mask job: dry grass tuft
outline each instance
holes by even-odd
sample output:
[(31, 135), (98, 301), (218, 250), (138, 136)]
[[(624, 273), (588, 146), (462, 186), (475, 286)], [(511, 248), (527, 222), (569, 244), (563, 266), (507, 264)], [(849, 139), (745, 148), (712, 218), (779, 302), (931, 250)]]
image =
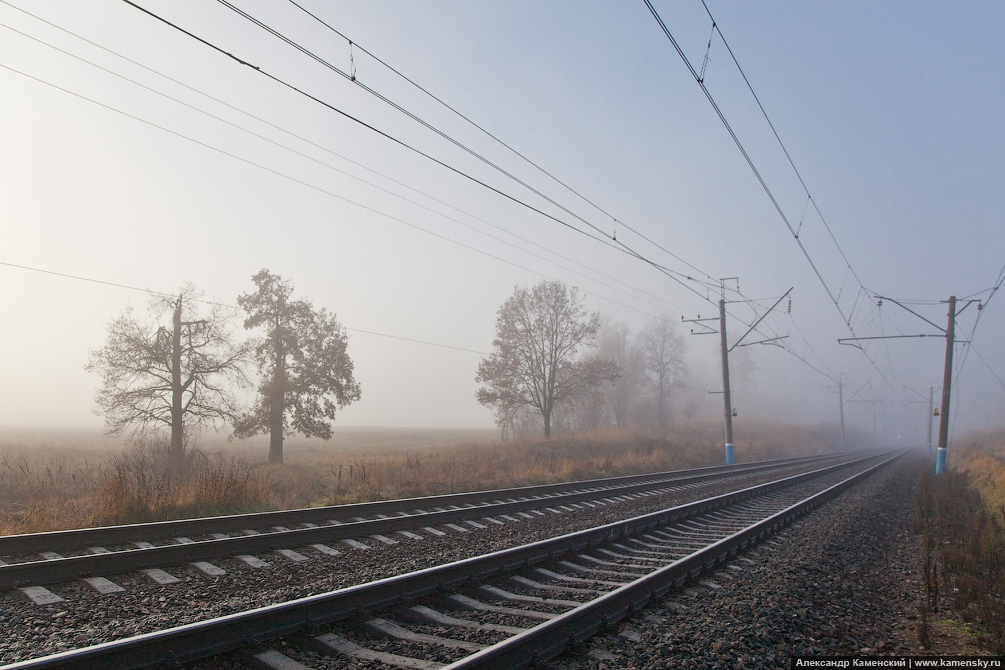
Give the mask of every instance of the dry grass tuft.
[(17, 446), (0, 449), (0, 534), (13, 534), (102, 525), (132, 523), (270, 509), (272, 497), (265, 476), (258, 473), (243, 459), (219, 455), (209, 456), (197, 450), (189, 452), (185, 475), (172, 479), (166, 475), (167, 451), (165, 444), (152, 442), (120, 452), (100, 454), (49, 445)]
[(954, 461), (954, 466), (966, 472), (980, 493), (987, 507), (1001, 515), (1005, 523), (1005, 430), (991, 432), (974, 434), (965, 439), (950, 455)]
[(93, 512), (88, 516), (85, 525), (105, 525), (139, 523), (204, 516), (210, 516), (268, 509), (269, 491), (265, 478), (253, 471), (245, 460), (219, 456), (209, 456), (198, 450), (190, 450), (186, 455), (185, 467), (180, 475), (168, 475), (168, 446), (166, 442), (155, 441), (143, 444), (113, 458), (103, 484), (97, 493)]
[(10, 534), (54, 530), (66, 527), (67, 520), (79, 520), (88, 513), (89, 502), (95, 496), (100, 480), (100, 457), (82, 455), (71, 450), (25, 447), (7, 448), (0, 456), (0, 534)]
[[(1000, 459), (1005, 441), (1002, 433), (972, 436), (959, 448), (950, 450), (950, 469), (937, 477), (931, 464), (924, 469), (919, 494), (918, 516), (923, 555), (923, 581), (926, 597), (922, 615), (937, 611), (947, 602), (976, 632), (979, 643), (994, 654), (1005, 654), (1005, 506), (1005, 466)], [(919, 639), (928, 637), (925, 629), (919, 632)]]

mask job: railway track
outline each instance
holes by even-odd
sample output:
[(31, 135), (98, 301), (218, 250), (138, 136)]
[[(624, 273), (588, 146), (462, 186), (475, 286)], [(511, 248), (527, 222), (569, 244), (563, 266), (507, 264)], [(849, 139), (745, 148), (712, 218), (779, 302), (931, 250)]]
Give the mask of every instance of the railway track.
[(354, 657), (394, 667), (429, 668), (516, 668), (558, 654), (567, 644), (587, 638), (600, 627), (731, 558), (897, 457), (886, 455), (860, 458), (614, 523), (331, 592), (108, 643), (5, 666), (11, 670), (51, 668), (152, 668), (194, 663), (199, 667), (217, 667), (217, 661), (199, 661), (222, 653), (246, 667), (296, 670), (307, 668), (352, 667)]
[(719, 467), (571, 483), (307, 509), (0, 537), (0, 590), (19, 588), (38, 605), (53, 604), (60, 598), (44, 587), (81, 579), (97, 591), (111, 593), (120, 588), (108, 577), (140, 570), (152, 580), (167, 584), (178, 579), (164, 568), (189, 564), (211, 577), (221, 573), (211, 561), (235, 555), (255, 567), (261, 566), (254, 555), (279, 551), (297, 561), (299, 547), (334, 557), (339, 552), (329, 545), (342, 542), (351, 546), (366, 537), (389, 543), (389, 536), (424, 529), (433, 533), (436, 526), (479, 523), (478, 519), (525, 515), (582, 504), (604, 504), (630, 496), (643, 496), (685, 487), (709, 485), (782, 468), (802, 467), (843, 457), (820, 457), (776, 460), (731, 467)]

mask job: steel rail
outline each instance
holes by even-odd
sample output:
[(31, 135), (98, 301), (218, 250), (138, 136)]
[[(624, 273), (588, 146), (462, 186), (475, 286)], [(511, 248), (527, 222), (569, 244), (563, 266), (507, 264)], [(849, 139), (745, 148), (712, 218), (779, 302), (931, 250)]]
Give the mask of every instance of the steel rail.
[[(178, 665), (259, 643), (323, 624), (434, 593), (441, 590), (560, 557), (566, 554), (732, 505), (872, 460), (891, 461), (884, 455), (876, 455), (826, 467), (748, 488), (594, 528), (372, 582), (213, 619), (3, 666), (3, 670), (56, 670), (100, 667), (107, 670), (133, 670)], [(616, 591), (620, 598), (608, 602), (624, 611), (633, 603), (643, 603), (648, 597), (623, 588)], [(701, 560), (689, 559), (687, 575), (719, 560), (702, 549)], [(674, 584), (680, 577), (677, 571), (669, 572), (679, 561), (657, 572), (663, 580), (672, 573)], [(567, 632), (549, 633), (544, 638), (551, 644), (554, 635), (572, 639)], [(601, 622), (616, 611), (606, 615), (590, 610)], [(722, 546), (723, 540), (711, 546)]]
[(738, 466), (712, 466), (693, 469), (532, 486), (331, 506), (179, 520), (0, 536), (0, 556), (64, 550), (96, 545), (112, 545), (218, 532), (240, 531), (245, 529), (308, 523), (324, 523), (328, 521), (378, 515), (398, 515), (421, 509), (467, 505), (481, 505), (498, 500), (539, 497), (607, 486), (616, 487), (643, 482), (672, 481), (682, 478), (712, 477), (727, 472), (755, 471), (804, 462), (808, 463), (847, 456), (852, 454), (828, 454), (817, 456), (766, 460)]
[(625, 495), (682, 483), (691, 483), (770, 469), (778, 466), (757, 466), (739, 472), (730, 470), (677, 479), (641, 483), (622, 486), (614, 490), (586, 490), (562, 495), (560, 499), (550, 498), (529, 498), (480, 506), (412, 514), (333, 525), (268, 532), (258, 534), (101, 553), (0, 565), (0, 590), (25, 586), (42, 586), (62, 583), (83, 577), (116, 575), (135, 570), (168, 566), (243, 554), (255, 554), (274, 550), (390, 533), (419, 527), (458, 522), (479, 517), (520, 512), (542, 507), (596, 500), (616, 495)]
[(442, 670), (512, 670), (552, 658), (562, 652), (569, 643), (585, 640), (595, 634), (602, 626), (616, 623), (631, 611), (641, 609), (654, 597), (660, 597), (670, 590), (726, 561), (762, 538), (773, 533), (816, 508), (845, 489), (901, 456), (901, 452), (820, 492), (668, 565), (536, 627), (443, 667)]

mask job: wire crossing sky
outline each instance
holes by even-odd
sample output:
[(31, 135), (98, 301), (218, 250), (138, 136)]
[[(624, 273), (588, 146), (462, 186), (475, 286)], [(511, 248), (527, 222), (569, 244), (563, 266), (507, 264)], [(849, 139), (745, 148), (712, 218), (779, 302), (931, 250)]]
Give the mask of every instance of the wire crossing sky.
[[(1005, 10), (988, 1), (957, 12), (938, 3), (771, 8), (725, 2), (557, 3), (388, 3), (136, 0), (81, 6), (68, 0), (0, 1), (0, 135), (3, 139), (0, 275), (8, 331), (0, 348), (0, 371), (9, 382), (0, 401), (0, 425), (100, 426), (90, 409), (97, 380), (82, 370), (88, 351), (104, 344), (104, 326), (126, 308), (145, 309), (144, 294), (121, 287), (168, 293), (191, 281), (211, 301), (230, 305), (262, 267), (293, 281), (298, 295), (332, 311), (353, 331), (350, 344), (364, 396), (338, 419), (343, 425), (492, 426), (491, 414), (474, 400), (477, 352), (490, 351), (497, 309), (515, 287), (554, 277), (583, 291), (590, 307), (637, 330), (660, 311), (688, 319), (711, 316), (724, 289), (732, 342), (756, 322), (758, 346), (739, 347), (730, 355), (741, 431), (745, 416), (834, 424), (838, 401), (828, 390), (838, 378), (870, 395), (845, 416), (883, 441), (921, 442), (926, 420), (909, 391), (940, 385), (943, 349), (936, 338), (898, 338), (916, 332), (917, 318), (876, 296), (925, 301), (917, 312), (941, 324), (949, 295), (982, 299), (986, 307), (960, 315), (954, 430), (996, 425), (1005, 395), (1005, 355), (995, 343), (1005, 321), (993, 297), (1002, 280), (1005, 133), (996, 119), (1003, 95)], [(711, 338), (689, 337), (689, 378), (673, 402), (680, 416), (718, 416), (718, 351)], [(839, 346), (850, 330), (855, 337), (898, 337)], [(791, 303), (770, 308), (792, 286)]]

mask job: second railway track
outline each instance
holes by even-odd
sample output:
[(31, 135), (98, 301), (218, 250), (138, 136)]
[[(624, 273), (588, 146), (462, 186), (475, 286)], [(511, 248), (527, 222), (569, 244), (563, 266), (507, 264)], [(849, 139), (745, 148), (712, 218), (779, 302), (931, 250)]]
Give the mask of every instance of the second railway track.
[(831, 456), (754, 463), (730, 468), (721, 467), (493, 491), (265, 513), (0, 537), (0, 589), (21, 588), (41, 605), (58, 597), (39, 587), (85, 578), (93, 588), (111, 590), (117, 586), (106, 578), (141, 569), (152, 579), (170, 581), (175, 578), (161, 568), (192, 563), (213, 577), (213, 559), (236, 556), (256, 566), (254, 555), (272, 551), (292, 551), (302, 547), (333, 556), (339, 553), (328, 544), (342, 542), (350, 545), (370, 537), (384, 543), (388, 535), (430, 530), (439, 525), (483, 523), (479, 519), (532, 514), (580, 504), (607, 504), (617, 499), (719, 483), (761, 473), (808, 466), (835, 459)]
[[(327, 652), (346, 659), (354, 653), (368, 655), (355, 623), (347, 626), (346, 617), (390, 606), (386, 614), (367, 618), (367, 626), (392, 640), (403, 635), (409, 620), (427, 618), (419, 626), (462, 627), (482, 641), (457, 645), (419, 638), (439, 649), (434, 660), (420, 658), (408, 667), (438, 667), (444, 660), (456, 667), (518, 667), (532, 658), (544, 658), (562, 649), (569, 640), (581, 639), (597, 627), (741, 549), (818, 502), (821, 488), (833, 495), (831, 484), (850, 485), (847, 471), (853, 465), (840, 465), (618, 522), (398, 576), (236, 614), (12, 666), (20, 668), (80, 667), (139, 668), (192, 660), (241, 647), (255, 652), (247, 658), (263, 667), (330, 667), (301, 664), (277, 656), (285, 647), (253, 651), (256, 644), (291, 634), (298, 640), (291, 653), (302, 661)], [(524, 614), (526, 631), (492, 642), (505, 632), (485, 625), (478, 612), (436, 621), (436, 604), (442, 605), (444, 588), (458, 589), (447, 602), (454, 607), (480, 608), (471, 598), (503, 600), (501, 614), (518, 618), (520, 608), (540, 609), (539, 614)], [(396, 642), (383, 645), (394, 650)]]

